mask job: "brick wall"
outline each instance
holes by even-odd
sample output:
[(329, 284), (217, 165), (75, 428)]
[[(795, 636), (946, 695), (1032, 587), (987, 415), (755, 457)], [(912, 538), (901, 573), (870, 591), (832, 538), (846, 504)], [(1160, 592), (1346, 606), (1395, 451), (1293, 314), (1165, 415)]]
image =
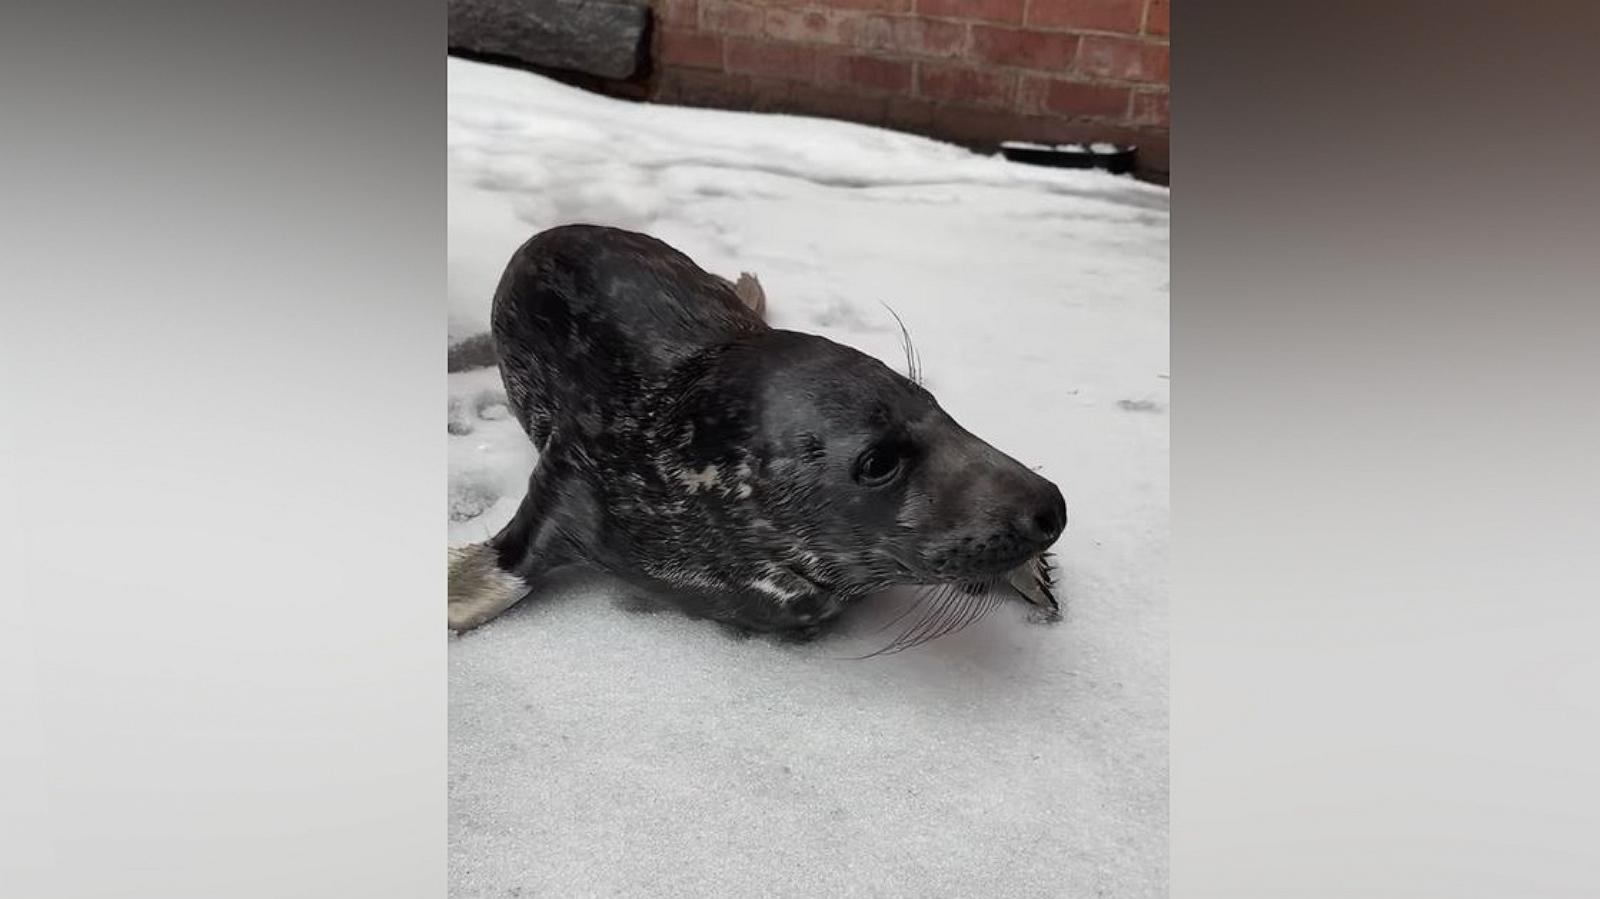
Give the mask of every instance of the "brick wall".
[(821, 115), (913, 131), (991, 151), (1000, 140), (1076, 141), (1106, 140), (1139, 144), (1142, 174), (1164, 181), (1168, 170), (1169, 86), (1169, 0), (650, 0), (655, 12), (649, 96), (661, 102)]

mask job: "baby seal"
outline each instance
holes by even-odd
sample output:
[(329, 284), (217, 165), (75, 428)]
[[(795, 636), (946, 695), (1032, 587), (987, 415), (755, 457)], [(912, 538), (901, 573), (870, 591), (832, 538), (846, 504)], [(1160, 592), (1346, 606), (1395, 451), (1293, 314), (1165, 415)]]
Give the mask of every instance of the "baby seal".
[(652, 598), (739, 629), (807, 638), (861, 596), (897, 585), (1014, 585), (1049, 592), (1041, 555), (1059, 537), (1068, 519), (1063, 497), (1055, 485), (960, 427), (922, 386), (862, 352), (814, 335), (771, 328), (754, 309), (761, 294), (704, 271), (683, 254), (651, 236), (605, 227), (573, 225), (544, 230), (511, 257), (494, 295), (491, 333), (510, 407), (540, 453), (516, 516), (487, 542), (451, 552), (449, 627), (457, 632), (479, 626), (528, 596), (536, 579), (576, 564), (604, 570)]

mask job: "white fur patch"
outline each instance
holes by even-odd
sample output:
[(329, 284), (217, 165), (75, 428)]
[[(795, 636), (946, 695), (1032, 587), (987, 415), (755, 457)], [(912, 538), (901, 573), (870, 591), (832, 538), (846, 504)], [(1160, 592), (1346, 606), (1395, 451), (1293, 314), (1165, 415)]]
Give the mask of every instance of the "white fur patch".
[(751, 588), (770, 595), (782, 602), (787, 602), (799, 596), (800, 592), (787, 589), (770, 578), (764, 577), (755, 580), (750, 584)]
[(697, 472), (684, 471), (679, 473), (678, 479), (690, 493), (696, 493), (703, 489), (709, 489), (715, 487), (720, 476), (718, 468), (712, 464)]

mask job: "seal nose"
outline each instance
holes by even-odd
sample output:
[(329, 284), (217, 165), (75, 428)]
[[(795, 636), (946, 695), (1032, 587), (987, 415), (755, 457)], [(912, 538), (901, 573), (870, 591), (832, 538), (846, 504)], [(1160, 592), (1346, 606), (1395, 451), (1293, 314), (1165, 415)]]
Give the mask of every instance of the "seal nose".
[(1052, 543), (1060, 536), (1067, 522), (1067, 513), (1064, 499), (1058, 488), (1050, 484), (1048, 490), (1043, 493), (1032, 509), (1023, 513), (1017, 523), (1017, 530), (1024, 539), (1045, 546)]

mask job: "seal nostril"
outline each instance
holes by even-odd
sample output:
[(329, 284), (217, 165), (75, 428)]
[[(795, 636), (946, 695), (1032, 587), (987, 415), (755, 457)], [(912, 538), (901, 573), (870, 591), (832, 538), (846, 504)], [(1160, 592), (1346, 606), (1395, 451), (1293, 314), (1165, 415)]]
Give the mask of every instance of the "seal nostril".
[(1042, 508), (1037, 511), (1025, 524), (1024, 530), (1031, 539), (1042, 542), (1052, 541), (1061, 534), (1066, 524), (1067, 516), (1064, 500), (1058, 491), (1052, 491), (1053, 494)]

